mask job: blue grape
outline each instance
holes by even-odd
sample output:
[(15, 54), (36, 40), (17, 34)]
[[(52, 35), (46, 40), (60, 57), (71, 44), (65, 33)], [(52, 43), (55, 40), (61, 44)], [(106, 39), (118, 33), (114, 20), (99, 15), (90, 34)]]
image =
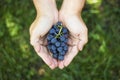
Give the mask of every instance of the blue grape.
[(57, 50), (56, 49), (55, 45), (51, 45), (51, 49), (53, 50)]
[(60, 48), (57, 48), (58, 52), (62, 52), (63, 48), (62, 47), (58, 47)]
[(59, 26), (63, 25), (61, 24), (63, 23), (58, 21), (57, 24)]
[(51, 34), (55, 33), (55, 29), (52, 29), (49, 31), (50, 33)]
[(66, 45), (64, 42), (62, 43), (61, 44), (62, 47)]
[(49, 45), (46, 47), (50, 50), (51, 49), (51, 45)]
[(48, 35), (47, 38), (47, 40), (50, 40), (54, 37), (52, 35)]
[(68, 50), (68, 46), (66, 44), (63, 49), (66, 51)]
[(54, 38), (51, 40), (51, 43), (55, 43), (57, 40), (58, 39)]
[(58, 56), (58, 60), (64, 60), (64, 56), (60, 55)]
[(58, 52), (55, 50), (52, 51), (54, 55), (55, 54)]
[(47, 37), (47, 41), (48, 45), (47, 46), (48, 50), (52, 53), (53, 58), (57, 59), (58, 60), (64, 60), (64, 57), (68, 50), (68, 43), (67, 45), (68, 39), (68, 34), (69, 36), (67, 28), (63, 27), (62, 22), (57, 22), (56, 24), (52, 26), (52, 27), (49, 31)]
[(53, 54), (53, 56), (52, 54), (53, 58), (58, 59), (58, 54)]
[(59, 54), (64, 56), (66, 52), (67, 51), (62, 50), (64, 51), (60, 52), (61, 53)]
[(65, 37), (63, 36), (61, 36), (60, 39), (61, 41), (65, 41)]
[(62, 30), (64, 34), (68, 32), (67, 28), (63, 27)]
[(67, 37), (64, 41), (66, 44), (68, 41)]
[(59, 47), (60, 46), (60, 42), (57, 41), (55, 44), (56, 47)]

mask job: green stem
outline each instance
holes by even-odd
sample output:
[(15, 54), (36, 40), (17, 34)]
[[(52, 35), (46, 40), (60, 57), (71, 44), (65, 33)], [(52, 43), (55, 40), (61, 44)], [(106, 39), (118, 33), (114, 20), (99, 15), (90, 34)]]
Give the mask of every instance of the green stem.
[(58, 26), (60, 29), (58, 33), (55, 38), (57, 38), (61, 35), (62, 27), (63, 26)]

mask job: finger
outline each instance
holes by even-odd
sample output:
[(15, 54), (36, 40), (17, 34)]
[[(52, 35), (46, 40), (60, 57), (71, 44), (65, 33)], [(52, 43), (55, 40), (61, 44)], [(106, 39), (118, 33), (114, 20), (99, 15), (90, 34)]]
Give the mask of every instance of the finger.
[(69, 46), (73, 46), (74, 45), (72, 40), (73, 39), (69, 38), (67, 43)]
[(86, 43), (88, 42), (88, 37), (87, 32), (86, 30), (83, 34), (82, 32), (80, 36), (79, 34), (79, 38), (78, 49), (81, 51)]
[(78, 51), (78, 50), (77, 46), (73, 46), (71, 50), (72, 51), (68, 51), (70, 52), (66, 54), (68, 55), (65, 56), (64, 62), (64, 66), (68, 66), (76, 55), (77, 55)]
[(51, 56), (53, 60), (53, 62), (56, 68), (58, 65), (58, 64), (57, 60), (52, 57), (52, 53), (48, 50), (50, 55), (51, 55)]
[(48, 52), (47, 53), (46, 47), (41, 46), (41, 48), (40, 52), (37, 52), (37, 53), (48, 66), (52, 69), (56, 68), (55, 67), (55, 64), (53, 59)]
[(61, 69), (65, 68), (64, 67), (64, 65), (63, 61), (58, 61), (58, 67)]
[[(39, 44), (43, 44), (42, 43), (40, 40), (48, 31), (51, 25), (52, 25), (50, 21), (47, 19), (42, 17), (38, 20), (37, 18), (31, 26), (30, 29), (30, 41), (31, 45), (35, 47), (38, 46)], [(47, 22), (47, 23), (46, 24), (46, 22)], [(44, 27), (46, 28), (43, 28)], [(35, 49), (36, 49), (37, 48), (35, 48)]]
[(58, 63), (56, 59), (53, 59), (55, 65), (55, 69), (58, 65)]
[(81, 51), (82, 51), (84, 46), (86, 43), (85, 41), (79, 41), (78, 45), (78, 49)]

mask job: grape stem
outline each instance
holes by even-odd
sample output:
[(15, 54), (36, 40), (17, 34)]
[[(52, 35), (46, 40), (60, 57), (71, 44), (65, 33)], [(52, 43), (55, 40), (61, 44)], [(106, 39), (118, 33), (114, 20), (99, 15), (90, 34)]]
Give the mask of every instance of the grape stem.
[(59, 38), (61, 34), (62, 30), (62, 26), (58, 26), (60, 29), (58, 33), (55, 38)]

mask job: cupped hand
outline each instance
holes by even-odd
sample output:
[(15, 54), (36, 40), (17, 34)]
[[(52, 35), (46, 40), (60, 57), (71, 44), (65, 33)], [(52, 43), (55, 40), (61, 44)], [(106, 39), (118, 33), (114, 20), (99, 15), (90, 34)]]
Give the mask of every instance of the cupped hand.
[(72, 14), (68, 15), (70, 14), (65, 14), (61, 12), (59, 14), (59, 20), (62, 21), (65, 26), (66, 27), (67, 27), (70, 33), (69, 40), (68, 45), (69, 43), (69, 49), (66, 55), (65, 56), (64, 60), (63, 61), (59, 61), (58, 65), (61, 69), (69, 65), (73, 59), (77, 54), (78, 52), (82, 50), (84, 46), (87, 42), (88, 41), (87, 28), (85, 24), (80, 16), (81, 15), (74, 14), (70, 15)]
[(36, 52), (43, 60), (51, 69), (55, 69), (53, 68), (57, 67), (57, 62), (56, 60), (52, 58), (51, 53), (48, 51), (47, 46), (46, 34), (47, 34), (49, 30), (52, 26), (52, 25), (58, 21), (57, 18), (58, 20), (58, 12), (56, 8), (55, 2), (52, 1), (54, 0), (50, 1), (52, 0), (33, 0), (35, 7), (37, 11), (37, 16), (33, 23), (31, 24), (30, 29), (30, 42), (31, 44), (34, 48)]

